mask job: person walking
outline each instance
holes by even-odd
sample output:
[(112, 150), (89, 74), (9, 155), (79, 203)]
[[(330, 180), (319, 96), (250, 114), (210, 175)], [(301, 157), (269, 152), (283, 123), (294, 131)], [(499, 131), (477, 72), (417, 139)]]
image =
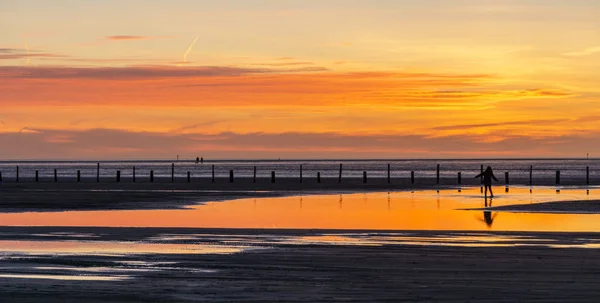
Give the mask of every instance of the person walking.
[(491, 167), (489, 166), (488, 166), (485, 171), (474, 177), (477, 178), (483, 177), (483, 182), (485, 189), (485, 197), (487, 197), (487, 192), (489, 188), (490, 193), (490, 197), (494, 197), (492, 190), (492, 179), (498, 182), (498, 180), (495, 176)]

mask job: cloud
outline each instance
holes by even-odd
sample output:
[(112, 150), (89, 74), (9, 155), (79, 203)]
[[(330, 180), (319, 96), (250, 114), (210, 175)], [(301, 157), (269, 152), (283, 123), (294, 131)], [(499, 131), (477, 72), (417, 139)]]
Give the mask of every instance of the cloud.
[(321, 67), (273, 68), (210, 66), (192, 66), (184, 67), (157, 65), (153, 66), (91, 67), (37, 66), (33, 67), (0, 66), (0, 88), (6, 91), (0, 104), (17, 102), (22, 105), (82, 105), (162, 107), (213, 106), (221, 107), (226, 106), (377, 106), (432, 110), (478, 110), (492, 106), (500, 101), (527, 98), (552, 98), (574, 96), (570, 92), (550, 89), (494, 90), (486, 87), (498, 81), (495, 77), (481, 74), (450, 74), (395, 72), (344, 72), (324, 71)]
[(562, 56), (568, 56), (575, 57), (586, 56), (594, 54), (600, 52), (600, 46), (596, 47), (593, 47), (585, 49), (581, 51), (571, 52), (562, 54), (564, 55)]
[(15, 48), (0, 48), (0, 60), (13, 60), (31, 58), (65, 58), (69, 56), (49, 52), (45, 52), (39, 51)]
[(308, 62), (298, 61), (296, 62), (278, 62), (272, 63), (274, 62), (268, 63), (254, 63), (250, 65), (265, 66), (289, 66), (308, 65), (314, 65), (314, 63), (312, 62)]
[(246, 74), (259, 73), (267, 73), (274, 72), (273, 70), (254, 68), (218, 67), (184, 67), (162, 66), (140, 66), (118, 67), (75, 67), (47, 66), (31, 67), (27, 68), (14, 66), (4, 66), (0, 68), (0, 78), (51, 79), (84, 79), (107, 80), (127, 80), (150, 79), (179, 78), (218, 77), (238, 76)]
[(114, 41), (125, 41), (146, 40), (159, 39), (168, 38), (168, 36), (148, 36), (128, 35), (114, 35), (112, 36), (107, 36), (106, 35), (105, 40)]
[(438, 99), (458, 99), (481, 98), (497, 97), (498, 98), (544, 98), (555, 97), (559, 98), (564, 97), (571, 97), (576, 96), (575, 94), (565, 91), (554, 89), (528, 89), (524, 90), (513, 90), (491, 91), (425, 91), (411, 92), (408, 94), (418, 97), (422, 97)]
[(526, 126), (542, 124), (544, 125), (562, 123), (572, 121), (569, 119), (541, 119), (537, 120), (532, 120), (514, 121), (495, 123), (471, 124), (459, 125), (443, 126), (431, 128), (434, 130), (466, 130), (478, 128), (491, 128), (495, 127), (518, 126)]
[(24, 127), (22, 128), (17, 132), (20, 133), (41, 133), (41, 131), (34, 129), (32, 129), (28, 127)]
[(181, 133), (193, 130), (196, 130), (200, 128), (204, 128), (216, 125), (227, 121), (223, 120), (212, 120), (210, 121), (209, 121), (197, 123), (190, 125), (186, 125), (175, 129), (170, 132), (171, 133)]
[(147, 132), (133, 132), (111, 129), (95, 129), (80, 131), (56, 130), (47, 129), (25, 135), (18, 133), (0, 133), (0, 143), (3, 147), (3, 158), (8, 159), (73, 159), (78, 157), (82, 159), (148, 159), (171, 158), (174, 153), (192, 157), (201, 153), (205, 158), (257, 158), (274, 157), (297, 158), (380, 158), (392, 157), (429, 158), (526, 156), (548, 157), (559, 156), (579, 156), (582, 150), (600, 150), (600, 133), (579, 134), (556, 137), (541, 137), (535, 138), (517, 135), (505, 136), (500, 140), (482, 140), (488, 136), (462, 136), (430, 137), (419, 135), (378, 134), (366, 135), (351, 135), (335, 133), (237, 133), (227, 132), (215, 134), (192, 133), (186, 134), (178, 134)]
[(13, 66), (0, 66), (0, 78), (33, 79), (84, 79), (107, 80), (129, 80), (152, 79), (157, 80), (169, 78), (192, 78), (215, 77), (231, 77), (252, 74), (298, 73), (325, 71), (326, 69), (319, 67), (308, 67), (287, 69), (252, 68), (219, 66), (191, 67), (161, 66), (137, 66), (115, 67), (74, 67), (52, 66), (25, 67)]

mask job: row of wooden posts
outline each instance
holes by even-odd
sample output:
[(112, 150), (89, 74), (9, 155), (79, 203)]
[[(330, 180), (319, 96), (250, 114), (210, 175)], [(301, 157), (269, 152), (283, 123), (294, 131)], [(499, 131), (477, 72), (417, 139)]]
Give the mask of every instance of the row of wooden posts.
[[(440, 185), (440, 166), (438, 163), (436, 170), (436, 183)], [(171, 169), (171, 182), (175, 182), (175, 164), (172, 162)], [(529, 184), (533, 186), (533, 166), (530, 166), (529, 173)], [(387, 182), (391, 184), (391, 167), (388, 163), (387, 170)], [(586, 184), (590, 185), (590, 170), (588, 165), (586, 168)], [(556, 170), (556, 185), (560, 185), (561, 179), (561, 174), (560, 170)], [(338, 182), (341, 184), (342, 180), (343, 164), (340, 164)], [(96, 181), (100, 183), (100, 165), (98, 162), (97, 167)], [(303, 181), (303, 166), (300, 164), (299, 178), (301, 184)], [(234, 182), (234, 171), (230, 169), (229, 179), (231, 184)], [(116, 173), (116, 182), (121, 182), (121, 172), (119, 169)], [(458, 171), (457, 182), (458, 184), (462, 184), (462, 173)], [(254, 165), (253, 176), (253, 182), (256, 183), (257, 168)], [(215, 165), (212, 165), (212, 182), (215, 183)], [(509, 172), (505, 172), (505, 183), (506, 185), (510, 184), (509, 179)], [(271, 182), (275, 183), (276, 176), (275, 171), (271, 171)], [(151, 169), (149, 177), (150, 182), (154, 182), (154, 171)], [(136, 167), (133, 165), (133, 177), (132, 181), (136, 183)], [(410, 178), (413, 185), (415, 182), (415, 172), (412, 170)], [(77, 169), (77, 182), (81, 182), (81, 171)], [(367, 183), (367, 171), (363, 171), (363, 183)], [(16, 168), (16, 182), (19, 182), (19, 165)], [(35, 170), (35, 182), (39, 182), (39, 171)], [(187, 183), (191, 182), (191, 172), (187, 170)], [(57, 169), (54, 169), (54, 182), (58, 182)], [(317, 179), (318, 183), (321, 183), (321, 173), (317, 171)], [(0, 183), (2, 180), (2, 175), (0, 171)], [(481, 167), (481, 172), (483, 172), (483, 164)]]

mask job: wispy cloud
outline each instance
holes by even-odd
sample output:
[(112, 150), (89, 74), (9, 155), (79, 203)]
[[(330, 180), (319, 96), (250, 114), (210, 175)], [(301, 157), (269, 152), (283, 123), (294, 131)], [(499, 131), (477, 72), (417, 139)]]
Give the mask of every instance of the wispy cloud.
[(175, 129), (170, 132), (172, 133), (181, 133), (208, 127), (213, 126), (220, 123), (227, 122), (224, 120), (213, 120), (209, 121), (201, 122), (190, 125), (186, 125)]
[(212, 77), (237, 76), (246, 74), (259, 73), (267, 73), (274, 72), (273, 70), (254, 68), (214, 67), (185, 67), (185, 68), (169, 66), (139, 66), (117, 67), (72, 67), (50, 66), (41, 66), (33, 68), (26, 68), (11, 66), (0, 67), (0, 75), (13, 78), (46, 79), (85, 79), (108, 80), (125, 80), (148, 79), (181, 78)]
[(457, 125), (446, 126), (436, 127), (432, 130), (466, 130), (480, 128), (489, 128), (498, 127), (517, 126), (537, 125), (541, 124), (546, 125), (552, 124), (561, 123), (572, 121), (569, 119), (541, 119), (537, 120), (533, 120), (513, 121), (494, 123), (473, 124)]
[(434, 98), (441, 99), (462, 99), (490, 97), (507, 98), (547, 98), (551, 97), (562, 98), (575, 96), (575, 94), (565, 91), (554, 89), (528, 89), (526, 90), (513, 90), (491, 91), (429, 91), (411, 92), (408, 94), (420, 97)]
[(15, 66), (0, 66), (0, 78), (18, 78), (41, 79), (85, 79), (108, 80), (126, 80), (153, 79), (157, 80), (171, 78), (185, 78), (220, 77), (231, 77), (252, 74), (302, 73), (323, 71), (327, 69), (320, 67), (306, 67), (286, 69), (260, 68), (231, 67), (225, 66), (212, 66), (180, 67), (164, 65), (156, 65), (154, 66), (136, 66), (114, 67), (76, 67), (54, 66), (40, 66), (32, 68), (26, 68)]
[(159, 39), (170, 38), (167, 36), (149, 36), (129, 35), (114, 35), (112, 36), (107, 36), (106, 35), (105, 40), (114, 41), (126, 41), (145, 40)]
[(34, 129), (32, 129), (28, 127), (24, 127), (22, 128), (17, 132), (20, 133), (41, 133), (41, 131)]
[(592, 54), (599, 53), (600, 51), (600, 46), (596, 47), (591, 47), (580, 51), (565, 53), (564, 52), (563, 56), (567, 56), (576, 57), (592, 55)]
[(41, 58), (67, 58), (68, 56), (60, 54), (50, 52), (46, 52), (37, 50), (31, 50), (27, 48), (0, 48), (0, 60), (16, 60), (20, 59)]
[(271, 62), (257, 63), (253, 63), (250, 65), (263, 66), (271, 66), (275, 67), (288, 66), (307, 66), (314, 65), (314, 63), (313, 62), (303, 61), (292, 61), (288, 62)]

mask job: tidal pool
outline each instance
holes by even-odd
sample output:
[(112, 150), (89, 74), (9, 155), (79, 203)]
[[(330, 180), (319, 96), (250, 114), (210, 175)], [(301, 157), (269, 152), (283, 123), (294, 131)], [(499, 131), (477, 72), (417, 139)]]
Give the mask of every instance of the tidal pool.
[(495, 187), (497, 195), (494, 199), (485, 201), (478, 186), (460, 190), (454, 189), (376, 193), (298, 196), (274, 198), (246, 199), (199, 204), (185, 209), (163, 210), (129, 210), (10, 213), (0, 214), (0, 224), (4, 226), (62, 226), (113, 227), (154, 227), (287, 229), (396, 230), (519, 231), (594, 232), (600, 230), (600, 215), (544, 214), (501, 213), (488, 211), (467, 211), (459, 209), (484, 207), (488, 205), (496, 206), (567, 200), (598, 199), (597, 188), (562, 188), (558, 192), (556, 188), (544, 187), (514, 187), (506, 192), (504, 187)]

